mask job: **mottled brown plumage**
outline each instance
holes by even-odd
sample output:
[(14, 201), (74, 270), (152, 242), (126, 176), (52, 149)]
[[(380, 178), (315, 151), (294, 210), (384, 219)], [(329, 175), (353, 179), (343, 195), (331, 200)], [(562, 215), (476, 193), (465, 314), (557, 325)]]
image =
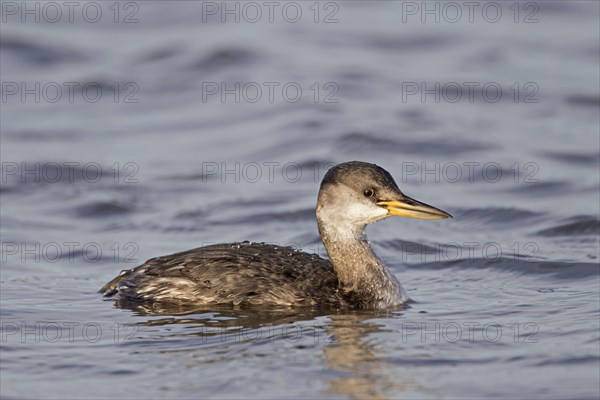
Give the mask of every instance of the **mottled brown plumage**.
[(311, 305), (350, 306), (348, 299), (338, 288), (338, 281), (331, 262), (316, 255), (299, 251), (290, 247), (283, 247), (260, 243), (244, 242), (240, 243), (211, 245), (183, 252), (151, 259), (139, 267), (124, 271), (100, 290), (107, 296), (117, 295), (121, 298), (145, 300), (158, 300), (194, 304), (269, 305)]
[(407, 301), (408, 297), (397, 279), (373, 252), (364, 233), (366, 225), (392, 215), (429, 219), (449, 218), (449, 214), (405, 196), (400, 190), (389, 173), (377, 165), (360, 162), (350, 162), (337, 165), (329, 170), (322, 181), (317, 202), (317, 223), (322, 240), (331, 261), (287, 247), (246, 242), (240, 243), (212, 245), (149, 260), (140, 267), (124, 271), (101, 289), (105, 296), (128, 301), (163, 302), (185, 305), (211, 304), (250, 305), (323, 306), (369, 308), (382, 308), (401, 304)]

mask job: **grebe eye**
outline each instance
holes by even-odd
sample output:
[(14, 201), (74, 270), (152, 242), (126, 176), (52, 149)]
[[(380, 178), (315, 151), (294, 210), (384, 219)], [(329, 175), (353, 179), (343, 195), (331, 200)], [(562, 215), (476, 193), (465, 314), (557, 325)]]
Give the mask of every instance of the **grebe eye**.
[(367, 197), (372, 197), (374, 195), (374, 191), (372, 189), (368, 188), (363, 191), (364, 196)]

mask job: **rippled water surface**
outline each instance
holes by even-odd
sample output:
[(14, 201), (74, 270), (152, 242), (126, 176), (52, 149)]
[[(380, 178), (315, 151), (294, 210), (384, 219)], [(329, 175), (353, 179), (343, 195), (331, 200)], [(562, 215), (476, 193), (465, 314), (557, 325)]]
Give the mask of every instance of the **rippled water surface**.
[[(278, 3), (270, 20), (268, 7), (257, 3), (261, 18), (242, 3), (227, 3), (239, 15), (225, 15), (220, 3), (140, 1), (119, 4), (119, 15), (109, 3), (94, 3), (103, 11), (99, 22), (90, 23), (77, 8), (71, 23), (66, 16), (53, 23), (54, 13), (21, 22), (21, 10), (2, 3), (1, 46), (2, 107), (0, 120), (2, 169), (1, 196), (1, 396), (8, 398), (598, 398), (600, 366), (600, 278), (599, 10), (596, 1), (495, 3), (503, 13), (496, 23), (486, 2), (479, 4), (470, 22), (467, 7), (458, 18), (439, 3), (440, 18), (421, 16), (421, 2), (382, 2)], [(129, 304), (103, 300), (96, 290), (123, 269), (134, 267), (149, 258), (212, 243), (248, 240), (294, 246), (324, 255), (313, 216), (319, 182), (331, 164), (351, 160), (372, 161), (389, 170), (405, 193), (453, 213), (454, 220), (434, 221), (389, 219), (367, 229), (375, 250), (402, 282), (414, 302), (405, 308), (377, 312), (297, 309), (166, 308), (150, 304)]]

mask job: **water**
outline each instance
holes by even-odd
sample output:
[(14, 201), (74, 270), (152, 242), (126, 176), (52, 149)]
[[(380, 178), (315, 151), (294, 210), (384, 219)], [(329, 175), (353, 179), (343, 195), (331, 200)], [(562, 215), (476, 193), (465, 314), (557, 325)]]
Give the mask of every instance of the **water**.
[[(239, 24), (223, 13), (221, 3), (142, 1), (119, 4), (118, 16), (112, 3), (92, 3), (103, 11), (100, 20), (92, 24), (93, 7), (83, 19), (81, 2), (70, 23), (67, 8), (58, 22), (48, 7), (37, 24), (30, 15), (21, 23), (20, 3), (2, 2), (1, 62), (3, 89), (1, 128), (2, 149), (1, 396), (8, 398), (599, 398), (599, 332), (599, 48), (598, 3), (588, 1), (519, 3), (508, 3), (479, 4), (470, 23), (468, 9), (459, 3), (461, 18), (440, 3), (439, 23), (431, 15), (421, 22), (421, 2), (335, 2), (319, 4), (297, 3), (303, 13), (296, 23), (292, 7), (279, 2), (271, 23), (267, 7), (257, 2), (262, 18), (239, 2)], [(370, 241), (416, 302), (403, 309), (374, 312), (300, 310), (162, 309), (103, 301), (96, 291), (117, 273), (153, 257), (216, 242), (249, 240), (291, 245), (322, 254), (313, 213), (318, 184), (330, 164), (354, 159), (375, 162), (390, 171), (406, 194), (453, 213), (454, 221), (390, 219), (368, 228)], [(495, 4), (503, 11), (500, 20), (492, 22)], [(68, 82), (79, 83), (69, 99)]]

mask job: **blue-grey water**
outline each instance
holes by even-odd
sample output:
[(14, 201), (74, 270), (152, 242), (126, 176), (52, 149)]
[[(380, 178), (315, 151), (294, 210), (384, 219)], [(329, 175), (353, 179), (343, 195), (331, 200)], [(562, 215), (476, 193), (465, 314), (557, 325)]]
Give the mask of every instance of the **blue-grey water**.
[[(600, 257), (599, 7), (596, 1), (463, 2), (232, 2), (158, 1), (53, 3), (2, 1), (0, 46), (1, 102), (1, 332), (0, 395), (5, 399), (175, 398), (597, 398), (600, 394)], [(285, 309), (241, 310), (205, 306), (190, 311), (104, 301), (96, 291), (122, 269), (134, 267), (149, 258), (212, 243), (248, 240), (293, 246), (324, 255), (313, 216), (319, 182), (331, 164), (350, 160), (372, 161), (389, 170), (406, 194), (453, 213), (454, 220), (430, 221), (395, 218), (370, 226), (367, 233), (376, 251), (401, 281), (414, 301), (408, 308), (380, 311)]]

